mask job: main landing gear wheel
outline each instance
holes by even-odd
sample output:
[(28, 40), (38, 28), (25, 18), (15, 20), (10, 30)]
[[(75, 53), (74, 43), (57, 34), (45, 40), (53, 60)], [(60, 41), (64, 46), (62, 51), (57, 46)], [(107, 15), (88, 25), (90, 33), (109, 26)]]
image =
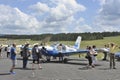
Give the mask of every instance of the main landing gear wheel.
[(51, 58), (52, 57), (48, 56), (46, 58), (47, 62), (50, 62)]
[(66, 63), (68, 62), (68, 59), (66, 58), (64, 58), (63, 62)]

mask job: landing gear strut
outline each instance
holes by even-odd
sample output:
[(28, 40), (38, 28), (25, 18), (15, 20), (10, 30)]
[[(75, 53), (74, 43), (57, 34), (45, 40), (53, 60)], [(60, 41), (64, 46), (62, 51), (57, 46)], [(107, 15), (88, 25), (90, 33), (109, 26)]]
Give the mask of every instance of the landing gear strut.
[(66, 58), (64, 58), (63, 62), (66, 63), (68, 62), (68, 59)]
[(46, 56), (47, 63), (48, 62), (50, 62), (51, 58), (50, 56)]

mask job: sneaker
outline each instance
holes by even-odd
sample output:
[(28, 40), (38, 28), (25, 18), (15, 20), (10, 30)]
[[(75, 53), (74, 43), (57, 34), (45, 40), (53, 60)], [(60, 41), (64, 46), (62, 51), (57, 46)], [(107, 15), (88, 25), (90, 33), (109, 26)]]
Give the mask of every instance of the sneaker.
[(108, 59), (102, 59), (104, 61)]
[(42, 69), (42, 67), (39, 67), (39, 69)]
[(112, 69), (117, 69), (115, 67)]
[(95, 68), (95, 65), (92, 65), (92, 68)]

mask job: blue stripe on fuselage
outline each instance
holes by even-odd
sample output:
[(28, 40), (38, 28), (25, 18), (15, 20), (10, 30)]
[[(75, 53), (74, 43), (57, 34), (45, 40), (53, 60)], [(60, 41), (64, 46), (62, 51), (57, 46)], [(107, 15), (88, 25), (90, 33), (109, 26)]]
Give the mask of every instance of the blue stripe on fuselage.
[(48, 56), (56, 56), (60, 53), (56, 50), (47, 50), (48, 54)]

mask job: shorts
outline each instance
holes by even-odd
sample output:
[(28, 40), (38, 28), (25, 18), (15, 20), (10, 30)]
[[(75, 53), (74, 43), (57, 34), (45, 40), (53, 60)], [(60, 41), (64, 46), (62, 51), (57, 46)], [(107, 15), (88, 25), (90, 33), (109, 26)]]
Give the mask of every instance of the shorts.
[(16, 64), (16, 60), (12, 60), (12, 66), (15, 66)]
[(38, 60), (40, 59), (33, 59), (33, 63), (35, 63), (36, 60), (37, 62), (38, 65), (40, 61)]

